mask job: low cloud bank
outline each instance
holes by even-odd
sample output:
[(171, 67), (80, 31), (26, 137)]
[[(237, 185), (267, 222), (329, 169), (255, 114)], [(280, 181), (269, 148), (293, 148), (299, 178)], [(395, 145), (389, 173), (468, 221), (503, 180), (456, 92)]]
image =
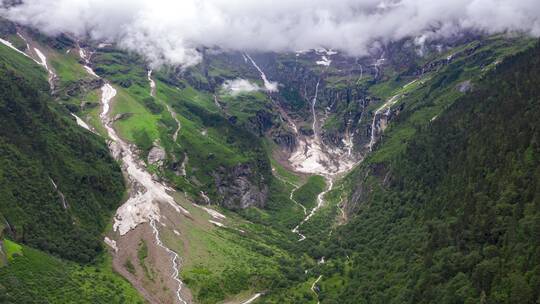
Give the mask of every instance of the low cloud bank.
[(249, 81), (245, 79), (235, 79), (233, 80), (226, 80), (223, 84), (223, 89), (228, 93), (234, 96), (243, 93), (247, 93), (261, 90), (261, 88), (256, 84)]
[[(409, 37), (424, 37), (428, 40), (434, 38), (454, 35), (464, 29), (474, 29), (490, 33), (506, 31), (520, 31), (536, 36), (540, 36), (540, 1), (536, 0), (298, 0), (97, 0), (23, 0), (22, 4), (9, 8), (0, 8), (0, 15), (17, 22), (34, 27), (50, 35), (67, 32), (101, 41), (113, 42), (124, 48), (143, 54), (150, 61), (155, 64), (169, 63), (173, 64), (192, 65), (200, 61), (201, 55), (196, 49), (202, 47), (217, 47), (227, 50), (252, 51), (292, 51), (324, 47), (339, 50), (353, 56), (365, 55), (374, 41), (391, 41)], [(10, 0), (1, 0), (4, 5)]]

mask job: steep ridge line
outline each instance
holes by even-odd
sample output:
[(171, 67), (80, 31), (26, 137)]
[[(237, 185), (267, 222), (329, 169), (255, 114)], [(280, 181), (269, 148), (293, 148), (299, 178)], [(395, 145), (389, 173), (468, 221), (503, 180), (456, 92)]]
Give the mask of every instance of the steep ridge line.
[[(371, 127), (370, 141), (367, 146), (372, 153), (373, 148), (376, 143), (377, 139), (377, 130), (380, 128), (377, 125), (377, 119), (385, 109), (387, 111), (383, 114), (388, 117), (390, 114), (393, 106), (398, 103), (401, 98), (404, 94), (402, 92), (398, 92), (387, 100), (387, 101), (376, 110), (373, 116)], [(422, 85), (426, 80), (419, 79), (415, 79), (410, 82), (406, 84), (401, 87), (402, 90), (408, 88), (415, 83), (419, 81)], [(385, 130), (382, 128), (381, 132)]]
[[(10, 42), (6, 40), (0, 38), (0, 43), (1, 43), (15, 51), (19, 53), (32, 60), (36, 63), (40, 65), (42, 64), (35, 59), (30, 56), (26, 53), (22, 51), (17, 48)], [(30, 49), (29, 46), (28, 49)]]
[[(55, 82), (58, 77), (54, 71), (47, 62), (47, 57), (36, 47), (34, 47), (34, 52), (40, 60), (39, 61), (35, 59), (31, 56), (26, 53), (21, 51), (13, 46), (10, 42), (2, 39), (0, 39), (0, 43), (1, 42), (6, 45), (35, 62), (39, 65), (45, 68), (49, 75), (48, 79), (49, 85), (51, 92), (54, 92), (55, 86)], [(98, 134), (93, 131), (91, 127), (81, 118), (74, 113), (69, 113), (76, 119), (76, 123), (81, 127), (95, 134)], [(17, 36), (19, 37), (26, 43), (28, 51), (31, 51), (31, 47), (26, 37), (24, 37), (21, 33), (17, 32)], [(99, 78), (99, 76), (95, 74), (93, 70), (85, 65), (84, 68), (92, 75)], [(84, 53), (80, 53), (82, 58), (88, 63), (88, 58), (84, 57)]]
[[(167, 192), (173, 190), (167, 186), (154, 181), (150, 173), (145, 170), (144, 166), (140, 164), (130, 146), (117, 135), (112, 125), (114, 121), (109, 118), (110, 103), (117, 93), (109, 83), (105, 83), (101, 89), (101, 97), (102, 111), (99, 115), (110, 139), (109, 146), (111, 153), (115, 159), (121, 160), (123, 170), (128, 178), (130, 188), (128, 200), (118, 208), (114, 219), (113, 230), (118, 231), (121, 237), (141, 223), (148, 222), (153, 229), (156, 240), (156, 245), (164, 249), (171, 256), (172, 268), (172, 279), (178, 283), (176, 294), (179, 303), (188, 304), (185, 300), (180, 297), (183, 284), (179, 277), (178, 262), (179, 258), (177, 254), (164, 246), (159, 236), (155, 222), (160, 220), (159, 208), (158, 203), (167, 203), (177, 212), (189, 215), (189, 211), (179, 206)], [(23, 52), (17, 52), (31, 59), (48, 70), (50, 83), (57, 76), (49, 67), (45, 55), (35, 46), (34, 53), (39, 57), (40, 61), (35, 60), (29, 55)], [(58, 188), (55, 182), (51, 179), (51, 184), (61, 197), (64, 209), (68, 207), (65, 198)], [(117, 252), (116, 242), (105, 236), (104, 242)], [(91, 75), (95, 74), (90, 68), (86, 71)], [(4, 40), (0, 42), (9, 46)]]
[(15, 51), (34, 61), (36, 63), (44, 68), (48, 73), (48, 79), (49, 85), (51, 92), (54, 92), (55, 87), (54, 82), (57, 76), (53, 70), (49, 66), (47, 62), (47, 58), (40, 49), (35, 46), (33, 48), (33, 53), (37, 58), (37, 59), (32, 56), (32, 48), (28, 40), (25, 36), (18, 32), (17, 31), (17, 36), (21, 38), (26, 44), (28, 53), (22, 51), (17, 48), (10, 42), (0, 38), (0, 42)]

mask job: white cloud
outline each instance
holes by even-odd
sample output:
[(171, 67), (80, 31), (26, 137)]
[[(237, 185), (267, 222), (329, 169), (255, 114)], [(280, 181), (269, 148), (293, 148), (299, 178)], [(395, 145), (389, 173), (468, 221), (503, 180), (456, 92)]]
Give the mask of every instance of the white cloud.
[(80, 36), (87, 35), (96, 40), (114, 42), (125, 48), (144, 54), (153, 63), (170, 63), (188, 65), (198, 62), (201, 56), (197, 48), (203, 46), (246, 51), (289, 51), (327, 47), (357, 56), (366, 54), (369, 47), (375, 40), (386, 41), (400, 39), (405, 37), (451, 35), (463, 28), (474, 28), (490, 32), (517, 30), (540, 36), (540, 1), (536, 0), (331, 0), (24, 0), (23, 4), (13, 8), (0, 10), (0, 14), (11, 19), (34, 27), (49, 34), (54, 34), (68, 31)]
[(258, 85), (247, 80), (238, 78), (239, 79), (230, 80), (226, 80), (223, 84), (223, 89), (228, 93), (232, 95), (239, 95), (237, 94), (252, 92), (261, 90), (261, 89)]

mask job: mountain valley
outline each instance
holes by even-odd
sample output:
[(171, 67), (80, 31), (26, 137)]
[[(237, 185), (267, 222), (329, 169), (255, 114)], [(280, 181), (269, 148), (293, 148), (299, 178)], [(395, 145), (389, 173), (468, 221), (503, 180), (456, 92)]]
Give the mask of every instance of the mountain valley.
[(235, 51), (213, 47), (200, 48), (202, 60), (194, 65), (156, 64), (118, 44), (105, 40), (84, 39), (67, 32), (51, 36), (22, 24), (0, 18), (0, 228), (0, 303), (537, 303), (540, 299), (540, 160), (539, 156), (540, 47), (537, 39), (518, 33), (489, 34), (472, 31), (419, 44), (415, 37), (377, 42), (368, 55), (355, 57), (338, 50), (321, 48), (288, 52)]

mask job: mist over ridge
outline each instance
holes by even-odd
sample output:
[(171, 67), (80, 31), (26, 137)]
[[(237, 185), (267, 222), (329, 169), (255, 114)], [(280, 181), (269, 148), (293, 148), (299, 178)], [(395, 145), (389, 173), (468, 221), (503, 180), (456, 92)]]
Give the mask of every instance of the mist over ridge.
[[(0, 15), (17, 22), (34, 27), (50, 35), (66, 32), (100, 41), (115, 42), (121, 47), (141, 54), (154, 64), (168, 63), (188, 66), (200, 62), (201, 54), (197, 49), (203, 47), (217, 47), (227, 50), (256, 51), (293, 51), (324, 47), (341, 51), (352, 56), (365, 56), (375, 41), (393, 41), (408, 37), (421, 37), (420, 41), (455, 35), (466, 28), (491, 33), (509, 31), (520, 31), (536, 36), (540, 35), (540, 2), (532, 0), (463, 0), (441, 1), (415, 0), (294, 0), (282, 1), (260, 0), (182, 0), (24, 0), (22, 4), (13, 7), (0, 9)], [(8, 0), (2, 0), (4, 6)]]

